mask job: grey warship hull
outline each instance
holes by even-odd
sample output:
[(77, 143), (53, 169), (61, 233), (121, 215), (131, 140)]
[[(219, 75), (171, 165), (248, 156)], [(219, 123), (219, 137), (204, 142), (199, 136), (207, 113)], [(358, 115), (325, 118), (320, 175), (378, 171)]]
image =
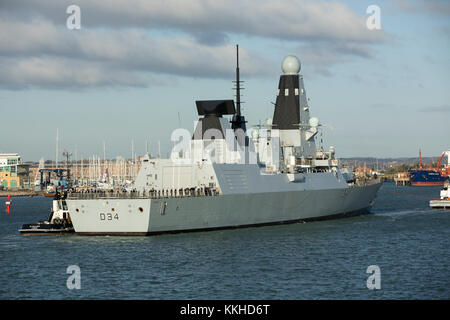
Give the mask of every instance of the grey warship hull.
[[(306, 174), (300, 182), (291, 182), (281, 175), (267, 176), (246, 175), (239, 183), (224, 183), (224, 194), (211, 196), (163, 197), (152, 198), (139, 194), (133, 195), (129, 198), (92, 195), (93, 199), (68, 198), (67, 202), (75, 230), (80, 235), (153, 235), (157, 234), (211, 230), (281, 224), (349, 216), (367, 212), (381, 184), (377, 182), (363, 186), (347, 186), (342, 176), (327, 173), (317, 174)], [(222, 180), (226, 180), (225, 170), (217, 167), (227, 167), (215, 165)], [(255, 189), (259, 192), (242, 193), (243, 188)], [(318, 189), (319, 185), (333, 185), (330, 189)], [(261, 183), (264, 179), (268, 183)]]

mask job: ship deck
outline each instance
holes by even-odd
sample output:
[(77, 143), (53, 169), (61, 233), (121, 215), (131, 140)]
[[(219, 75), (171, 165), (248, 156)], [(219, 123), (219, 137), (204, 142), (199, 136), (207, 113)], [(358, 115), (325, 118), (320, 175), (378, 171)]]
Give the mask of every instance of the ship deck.
[(91, 199), (154, 199), (175, 198), (198, 197), (213, 197), (220, 196), (221, 194), (214, 190), (204, 189), (189, 189), (189, 191), (179, 189), (181, 190), (164, 190), (163, 192), (151, 191), (147, 191), (139, 192), (141, 191), (131, 192), (112, 192), (106, 191), (84, 192), (71, 192), (67, 194), (67, 199), (73, 200), (76, 199), (84, 199), (82, 200)]
[[(133, 191), (129, 192), (117, 191), (108, 191), (96, 190), (88, 192), (68, 192), (66, 198), (70, 200), (111, 199), (157, 199), (180, 198), (205, 197), (218, 197), (223, 195), (222, 193), (214, 189), (208, 188), (186, 188), (188, 189), (170, 190), (171, 189), (160, 191)], [(348, 185), (349, 188), (354, 188), (368, 186), (380, 183), (380, 179), (375, 179), (376, 180), (358, 181), (357, 183)]]

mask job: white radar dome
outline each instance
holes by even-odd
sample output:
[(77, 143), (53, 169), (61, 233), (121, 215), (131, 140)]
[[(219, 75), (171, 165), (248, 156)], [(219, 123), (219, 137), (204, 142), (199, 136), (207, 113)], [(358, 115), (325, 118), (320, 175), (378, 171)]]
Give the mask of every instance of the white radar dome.
[(318, 127), (319, 123), (319, 119), (315, 117), (311, 117), (309, 121), (309, 125), (312, 127)]
[(298, 74), (301, 68), (301, 64), (299, 60), (296, 56), (295, 56), (290, 55), (285, 57), (282, 63), (282, 70), (285, 75), (293, 75)]

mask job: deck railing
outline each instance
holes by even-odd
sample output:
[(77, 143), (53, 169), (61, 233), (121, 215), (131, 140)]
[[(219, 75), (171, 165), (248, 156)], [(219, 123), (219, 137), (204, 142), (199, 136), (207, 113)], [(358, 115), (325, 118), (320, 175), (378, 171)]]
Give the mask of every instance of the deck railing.
[(117, 191), (110, 191), (94, 190), (78, 192), (68, 192), (66, 197), (69, 199), (146, 199), (150, 198), (152, 199), (175, 198), (197, 197), (214, 196), (218, 196), (221, 194), (216, 189), (208, 188), (189, 188), (191, 189), (178, 190), (170, 189), (155, 191), (157, 190), (149, 191), (133, 191), (129, 192)]

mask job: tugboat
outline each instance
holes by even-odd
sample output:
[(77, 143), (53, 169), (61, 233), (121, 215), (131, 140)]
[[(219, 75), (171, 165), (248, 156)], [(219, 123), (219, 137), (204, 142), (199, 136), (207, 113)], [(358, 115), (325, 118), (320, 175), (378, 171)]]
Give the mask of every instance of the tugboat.
[(447, 180), (444, 184), (443, 188), (440, 193), (440, 199), (434, 200), (430, 200), (430, 206), (431, 208), (442, 209), (450, 209), (450, 197), (449, 180)]
[(45, 221), (40, 221), (34, 224), (24, 224), (19, 231), (22, 235), (45, 235), (60, 234), (73, 233), (74, 231), (69, 212), (67, 206), (65, 198), (66, 198), (66, 192), (56, 192), (53, 201), (51, 211), (49, 218)]

